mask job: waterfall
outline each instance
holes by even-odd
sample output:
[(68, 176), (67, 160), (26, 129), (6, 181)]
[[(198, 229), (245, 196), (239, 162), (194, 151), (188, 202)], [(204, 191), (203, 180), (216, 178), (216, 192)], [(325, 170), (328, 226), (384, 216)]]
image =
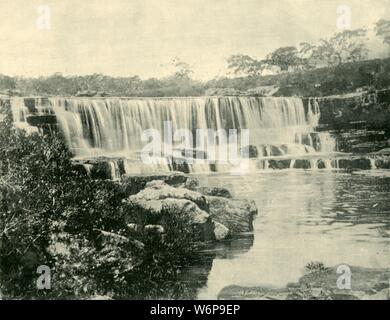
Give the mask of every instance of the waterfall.
[[(190, 172), (228, 171), (228, 164), (217, 161), (214, 165), (197, 160), (189, 164), (172, 164), (165, 154), (160, 157), (154, 157), (149, 164), (141, 163), (140, 153), (147, 143), (143, 137), (145, 130), (156, 129), (163, 138), (166, 131), (165, 123), (169, 120), (173, 134), (179, 130), (185, 129), (194, 134), (199, 129), (227, 132), (231, 129), (236, 129), (239, 135), (247, 128), (249, 132), (249, 145), (256, 150), (256, 156), (261, 162), (264, 169), (268, 168), (272, 159), (288, 159), (315, 154), (333, 152), (335, 148), (334, 139), (327, 133), (316, 131), (320, 117), (319, 105), (315, 99), (309, 100), (306, 110), (302, 99), (295, 97), (206, 97), (184, 98), (49, 98), (50, 112), (54, 113), (67, 142), (77, 160), (101, 156), (124, 159), (125, 173), (144, 173), (176, 170), (178, 165)], [(174, 143), (170, 155), (176, 159), (185, 158), (188, 154), (183, 143)], [(25, 108), (20, 100), (15, 107), (16, 120), (25, 117)], [(216, 155), (222, 153), (224, 144), (218, 135)], [(208, 155), (204, 144), (197, 145), (198, 141), (194, 138), (194, 147)], [(118, 169), (113, 164), (112, 171), (113, 175), (117, 175)], [(295, 161), (291, 161), (291, 167), (294, 167)], [(163, 144), (164, 151), (167, 146)], [(313, 162), (312, 167), (316, 167)]]
[(11, 109), (13, 120), (14, 126), (17, 128), (22, 129), (29, 133), (39, 132), (37, 127), (30, 126), (27, 122), (27, 116), (29, 113), (28, 108), (25, 106), (24, 99), (19, 97), (16, 97), (11, 100)]
[(376, 159), (374, 158), (369, 158), (370, 162), (370, 165), (371, 169), (376, 169), (377, 168), (376, 163)]

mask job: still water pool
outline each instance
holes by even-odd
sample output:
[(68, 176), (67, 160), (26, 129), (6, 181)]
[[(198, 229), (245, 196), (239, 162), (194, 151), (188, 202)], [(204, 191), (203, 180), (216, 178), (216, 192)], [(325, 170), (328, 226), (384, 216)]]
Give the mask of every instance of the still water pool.
[(320, 261), (330, 266), (342, 263), (358, 266), (390, 268), (390, 177), (388, 173), (374, 170), (360, 173), (350, 173), (334, 171), (314, 171), (282, 170), (284, 171), (257, 172), (244, 176), (221, 175), (221, 174), (197, 176), (201, 185), (226, 187), (233, 191), (234, 197), (251, 199), (256, 202), (259, 212), (254, 224), (253, 235), (245, 235), (227, 245), (213, 249), (217, 252), (212, 261), (205, 285), (198, 290), (198, 299), (216, 299), (221, 289), (229, 285), (283, 287), (289, 282), (297, 281), (302, 274), (306, 264), (312, 261)]

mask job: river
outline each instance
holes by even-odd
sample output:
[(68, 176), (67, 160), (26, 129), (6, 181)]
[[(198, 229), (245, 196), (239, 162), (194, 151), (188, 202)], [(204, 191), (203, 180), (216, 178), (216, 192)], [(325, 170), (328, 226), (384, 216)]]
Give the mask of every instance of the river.
[(221, 289), (229, 285), (283, 287), (289, 282), (297, 281), (302, 274), (306, 264), (312, 261), (319, 261), (329, 266), (344, 263), (357, 266), (390, 268), (390, 205), (389, 200), (390, 178), (386, 172), (369, 171), (364, 174), (352, 174), (334, 170), (314, 171), (289, 170), (275, 171), (256, 172), (248, 176), (237, 176), (217, 174), (211, 175), (198, 175), (201, 184), (231, 188), (235, 197), (255, 200), (259, 210), (258, 215), (254, 222), (253, 244), (248, 251), (246, 237), (224, 247), (215, 257), (205, 286), (198, 291), (198, 299), (216, 299)]

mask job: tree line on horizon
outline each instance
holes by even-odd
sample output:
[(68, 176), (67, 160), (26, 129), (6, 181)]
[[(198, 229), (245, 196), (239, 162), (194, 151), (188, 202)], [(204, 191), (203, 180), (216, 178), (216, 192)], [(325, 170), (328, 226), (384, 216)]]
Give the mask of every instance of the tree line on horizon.
[[(360, 29), (346, 30), (336, 33), (328, 39), (322, 39), (316, 44), (305, 42), (300, 43), (299, 46), (288, 46), (279, 48), (267, 55), (265, 59), (259, 59), (243, 54), (234, 54), (227, 59), (228, 67), (235, 76), (244, 76), (255, 77), (262, 76), (265, 70), (275, 67), (279, 68), (280, 72), (303, 70), (311, 70), (319, 68), (334, 67), (345, 63), (362, 61), (367, 60), (369, 51), (367, 43), (368, 28), (358, 28)], [(380, 38), (384, 44), (390, 46), (390, 20), (381, 19), (375, 24), (374, 29), (376, 36)]]
[[(322, 39), (316, 44), (304, 42), (297, 46), (289, 46), (279, 48), (269, 54), (263, 59), (259, 59), (243, 54), (234, 54), (227, 58), (227, 68), (236, 78), (223, 77), (217, 78), (204, 82), (193, 79), (193, 70), (189, 64), (176, 57), (170, 63), (174, 70), (171, 75), (163, 78), (156, 78), (142, 79), (138, 76), (114, 77), (101, 74), (65, 76), (59, 72), (50, 76), (33, 78), (19, 76), (15, 77), (0, 75), (0, 93), (11, 95), (54, 95), (87, 96), (195, 96), (204, 95), (209, 88), (230, 88), (239, 89), (256, 87), (269, 69), (277, 68), (280, 73), (297, 72), (304, 72), (321, 68), (335, 68), (346, 63), (362, 62), (368, 59), (369, 49), (366, 42), (368, 31), (367, 27), (351, 30), (345, 30), (335, 34), (328, 39)], [(376, 23), (374, 29), (376, 36), (380, 38), (386, 46), (390, 46), (390, 20), (382, 20)]]

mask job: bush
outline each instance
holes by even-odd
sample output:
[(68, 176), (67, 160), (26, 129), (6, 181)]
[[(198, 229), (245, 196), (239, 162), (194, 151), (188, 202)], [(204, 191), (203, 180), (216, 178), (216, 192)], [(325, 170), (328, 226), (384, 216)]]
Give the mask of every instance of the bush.
[[(10, 115), (0, 122), (0, 219), (0, 284), (1, 294), (6, 298), (89, 298), (95, 295), (102, 295), (114, 298), (134, 298), (165, 297), (178, 298), (181, 294), (193, 297), (195, 293), (187, 288), (178, 289), (177, 284), (182, 273), (189, 265), (197, 247), (193, 239), (190, 221), (178, 214), (170, 217), (169, 228), (162, 237), (155, 237), (143, 232), (133, 232), (124, 223), (137, 214), (130, 212), (122, 205), (123, 195), (119, 184), (108, 181), (95, 181), (75, 170), (71, 161), (71, 155), (60, 134), (55, 134), (48, 136), (35, 133), (28, 136), (24, 131), (13, 129)], [(47, 265), (52, 271), (52, 290), (38, 290), (36, 286), (37, 270), (38, 265)]]

